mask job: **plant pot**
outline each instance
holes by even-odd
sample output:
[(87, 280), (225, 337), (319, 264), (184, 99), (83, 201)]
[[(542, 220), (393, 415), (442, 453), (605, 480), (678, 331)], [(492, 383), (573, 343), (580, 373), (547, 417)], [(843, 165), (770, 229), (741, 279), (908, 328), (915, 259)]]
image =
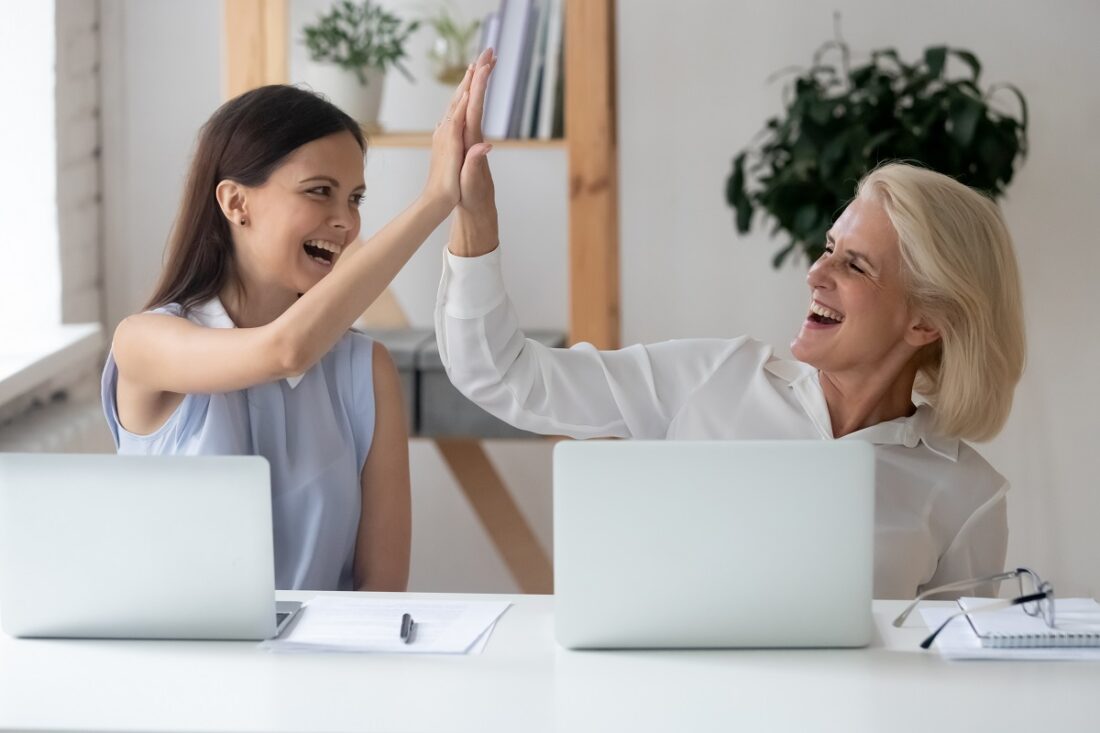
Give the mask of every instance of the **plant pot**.
[(468, 66), (471, 62), (470, 43), (473, 39), (472, 35), (468, 38), (439, 34), (435, 40), (428, 54), (433, 76), (441, 83), (449, 87), (457, 86), (463, 79)]
[(381, 131), (378, 119), (385, 79), (384, 71), (373, 68), (364, 69), (367, 85), (361, 84), (357, 75), (334, 64), (310, 62), (306, 67), (303, 80), (309, 87), (325, 96), (335, 105), (359, 122), (366, 132), (371, 133)]

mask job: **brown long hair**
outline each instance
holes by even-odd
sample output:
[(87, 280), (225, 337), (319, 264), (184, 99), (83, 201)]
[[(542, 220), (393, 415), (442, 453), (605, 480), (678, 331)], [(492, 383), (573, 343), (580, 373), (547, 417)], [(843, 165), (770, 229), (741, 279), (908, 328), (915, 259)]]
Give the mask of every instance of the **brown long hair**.
[(145, 310), (177, 302), (186, 310), (214, 296), (221, 291), (232, 271), (233, 248), (229, 225), (218, 204), (215, 191), (219, 181), (229, 180), (251, 187), (262, 185), (287, 156), (306, 143), (345, 130), (352, 133), (364, 153), (366, 146), (360, 127), (351, 117), (316, 93), (287, 85), (269, 85), (249, 91), (223, 104), (203, 126), (189, 171), (178, 213), (169, 236), (164, 265), (159, 281)]

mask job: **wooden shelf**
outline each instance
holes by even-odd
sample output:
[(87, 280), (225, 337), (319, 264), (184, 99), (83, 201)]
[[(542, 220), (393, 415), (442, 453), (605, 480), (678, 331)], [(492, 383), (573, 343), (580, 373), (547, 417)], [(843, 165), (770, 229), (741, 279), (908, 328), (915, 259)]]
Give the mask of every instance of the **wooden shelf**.
[[(367, 135), (368, 148), (430, 148), (432, 132), (424, 132), (386, 132)], [(562, 139), (541, 140), (536, 139), (493, 139), (488, 141), (498, 148), (511, 149), (566, 149), (566, 141)]]
[[(600, 349), (617, 349), (620, 343), (617, 118), (615, 79), (615, 20), (617, 0), (564, 0), (564, 140), (498, 140), (493, 143), (503, 149), (559, 149), (566, 152), (569, 220), (569, 343), (588, 342)], [(260, 85), (287, 83), (289, 38), (288, 25), (290, 0), (223, 0), (223, 66), (227, 99)], [(369, 145), (378, 148), (427, 149), (432, 131), (382, 132), (369, 136)]]

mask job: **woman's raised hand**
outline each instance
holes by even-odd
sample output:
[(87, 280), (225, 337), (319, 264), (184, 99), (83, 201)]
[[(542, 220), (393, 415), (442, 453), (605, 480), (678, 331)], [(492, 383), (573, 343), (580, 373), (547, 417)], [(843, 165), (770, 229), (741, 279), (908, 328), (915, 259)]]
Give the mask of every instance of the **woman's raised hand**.
[(423, 196), (429, 203), (445, 208), (448, 213), (460, 200), (459, 176), (465, 156), (464, 132), (470, 95), (470, 86), (475, 72), (472, 64), (454, 93), (443, 118), (437, 125), (432, 137), (431, 159)]
[(499, 242), (494, 183), (486, 156), (493, 146), (484, 142), (482, 127), (484, 101), (489, 79), (496, 60), (491, 49), (487, 49), (477, 61), (471, 83), (470, 96), (464, 130), (465, 159), (460, 176), (460, 202), (452, 230), (450, 248), (453, 253), (463, 256), (479, 256), (495, 249)]

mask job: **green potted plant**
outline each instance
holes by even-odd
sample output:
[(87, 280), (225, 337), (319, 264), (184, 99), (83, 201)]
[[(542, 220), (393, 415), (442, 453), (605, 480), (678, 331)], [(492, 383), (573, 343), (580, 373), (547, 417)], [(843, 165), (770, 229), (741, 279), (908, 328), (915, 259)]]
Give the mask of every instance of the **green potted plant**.
[[(787, 89), (784, 113), (768, 120), (757, 141), (735, 156), (725, 191), (728, 203), (734, 209), (737, 231), (749, 233), (756, 210), (774, 220), (773, 235), (783, 232), (788, 240), (772, 261), (777, 269), (791, 252), (803, 252), (811, 262), (823, 253), (825, 232), (853, 194), (858, 179), (884, 160), (902, 160), (921, 164), (998, 197), (1002, 195), (1027, 150), (1027, 106), (1021, 91), (1009, 84), (996, 84), (984, 90), (978, 85), (982, 66), (973, 52), (939, 45), (927, 49), (920, 60), (906, 64), (894, 49), (873, 51), (868, 62), (851, 67), (848, 46), (839, 38), (824, 45), (814, 54), (812, 67), (800, 71)], [(1011, 91), (1019, 102), (1020, 118), (994, 108), (990, 98), (1000, 89)], [(968, 69), (962, 77), (949, 74), (947, 67), (951, 59)], [(831, 53), (840, 63), (827, 63), (824, 58)]]
[(406, 56), (405, 44), (409, 37), (419, 26), (419, 21), (404, 21), (371, 0), (337, 0), (328, 13), (319, 15), (315, 23), (304, 27), (302, 41), (307, 48), (312, 62), (306, 72), (306, 80), (314, 89), (327, 95), (331, 101), (360, 122), (367, 131), (379, 129), (378, 118), (386, 70), (395, 68), (412, 81), (411, 75), (401, 62)]
[(476, 39), (481, 23), (477, 20), (463, 22), (450, 3), (439, 5), (434, 14), (426, 19), (426, 23), (435, 31), (436, 38), (429, 52), (429, 59), (432, 65), (435, 78), (440, 82), (448, 86), (455, 86), (461, 81), (465, 74), (467, 67), (473, 60), (474, 50), (471, 45)]

